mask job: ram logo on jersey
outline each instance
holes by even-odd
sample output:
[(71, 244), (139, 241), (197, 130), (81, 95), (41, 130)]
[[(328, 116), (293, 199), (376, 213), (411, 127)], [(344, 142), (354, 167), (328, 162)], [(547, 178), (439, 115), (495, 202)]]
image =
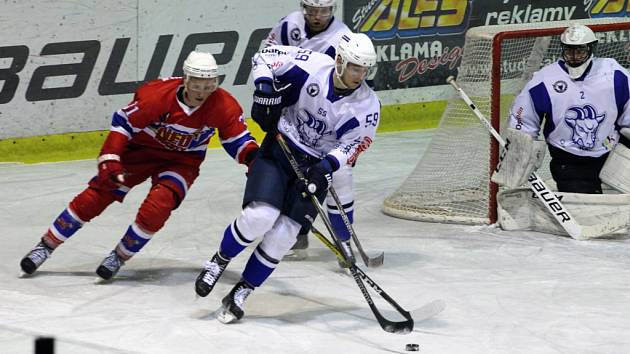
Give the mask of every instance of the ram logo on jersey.
[(308, 111), (304, 110), (307, 116), (305, 119), (302, 115), (301, 112), (297, 114), (297, 121), (298, 125), (297, 127), (297, 131), (299, 135), (300, 142), (305, 145), (312, 147), (318, 146), (318, 142), (323, 136), (332, 134), (332, 131), (327, 131), (327, 126), (325, 121), (317, 119), (314, 115), (310, 114)]
[(585, 104), (587, 105), (570, 107), (567, 111), (574, 113), (570, 116), (566, 114), (565, 121), (573, 130), (572, 136), (572, 140), (581, 150), (592, 150), (595, 144), (600, 123), (605, 119), (606, 113), (599, 115), (591, 104)]

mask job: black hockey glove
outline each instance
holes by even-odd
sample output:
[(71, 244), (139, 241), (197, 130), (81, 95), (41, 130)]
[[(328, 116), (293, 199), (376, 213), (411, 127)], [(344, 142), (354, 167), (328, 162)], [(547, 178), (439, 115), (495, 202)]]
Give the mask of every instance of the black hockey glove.
[(305, 176), (307, 180), (304, 184), (303, 182), (300, 191), (311, 195), (315, 195), (320, 192), (328, 190), (332, 182), (332, 174), (333, 170), (331, 164), (326, 158), (316, 164), (308, 168)]
[(282, 96), (280, 92), (276, 92), (270, 82), (261, 82), (256, 85), (256, 89), (253, 96), (253, 103), (251, 111), (251, 115), (253, 119), (261, 128), (265, 132), (275, 132), (277, 129), (277, 124), (282, 111)]

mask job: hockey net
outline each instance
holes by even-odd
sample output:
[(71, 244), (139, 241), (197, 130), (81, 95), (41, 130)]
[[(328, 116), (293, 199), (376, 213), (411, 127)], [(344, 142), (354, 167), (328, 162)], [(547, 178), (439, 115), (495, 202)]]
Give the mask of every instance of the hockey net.
[[(386, 198), (382, 209), (388, 215), (413, 220), (470, 224), (496, 223), (496, 200), (497, 186), (490, 182), (490, 175), (496, 166), (499, 150), (498, 145), (467, 106), (457, 95), (453, 94), (428, 147), (415, 169), (396, 192)], [(512, 101), (536, 71), (542, 67), (557, 60), (560, 54), (559, 36), (572, 21), (553, 22), (476, 27), (467, 30), (461, 65), (458, 70), (457, 81), (498, 132), (508, 115)], [(626, 68), (630, 67), (630, 18), (601, 18), (578, 21), (595, 31), (598, 41), (596, 56), (614, 58)], [(542, 178), (550, 179), (547, 161), (538, 172)]]

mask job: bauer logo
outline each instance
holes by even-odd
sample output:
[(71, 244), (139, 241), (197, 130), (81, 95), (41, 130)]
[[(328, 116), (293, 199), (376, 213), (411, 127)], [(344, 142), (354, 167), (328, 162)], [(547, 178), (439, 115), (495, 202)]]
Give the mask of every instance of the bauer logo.
[(594, 18), (603, 17), (626, 17), (630, 15), (630, 1), (626, 0), (625, 1), (613, 0), (592, 0), (592, 5), (589, 10), (590, 16)]
[(352, 26), (354, 30), (365, 33), (375, 39), (407, 38), (423, 36), (444, 35), (462, 33), (467, 29), (472, 4), (472, 0), (440, 1), (385, 0), (371, 0), (365, 5), (357, 9), (352, 18)]

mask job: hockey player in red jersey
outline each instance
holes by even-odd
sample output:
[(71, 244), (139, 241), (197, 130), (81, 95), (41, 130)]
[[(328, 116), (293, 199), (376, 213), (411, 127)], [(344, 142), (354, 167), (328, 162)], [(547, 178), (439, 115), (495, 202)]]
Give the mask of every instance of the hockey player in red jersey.
[(87, 188), (73, 199), (68, 206), (55, 220), (36, 246), (21, 261), (20, 266), (25, 273), (32, 274), (50, 256), (54, 249), (66, 241), (87, 222), (99, 215), (114, 201), (122, 202), (130, 189), (150, 178), (152, 187), (138, 210), (135, 220), (128, 228), (118, 244), (102, 262), (96, 272), (103, 280), (111, 279), (125, 262), (142, 249), (155, 233), (162, 228), (173, 210), (180, 205), (198, 174), (210, 139), (217, 131), (223, 147), (238, 163), (249, 165), (255, 157), (259, 146), (248, 130), (244, 122), (242, 109), (234, 97), (218, 86), (218, 67), (212, 54), (194, 51), (189, 54), (183, 65), (184, 77), (176, 77), (148, 82), (137, 90), (130, 104), (114, 113), (111, 128), (98, 157), (98, 174), (90, 180)]

